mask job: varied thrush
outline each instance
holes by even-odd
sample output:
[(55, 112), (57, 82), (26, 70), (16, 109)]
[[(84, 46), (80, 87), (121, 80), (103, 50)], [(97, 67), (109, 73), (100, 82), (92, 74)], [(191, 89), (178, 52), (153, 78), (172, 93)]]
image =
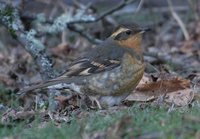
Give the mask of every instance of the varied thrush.
[(40, 84), (25, 89), (19, 92), (24, 93), (38, 89), (47, 88), (63, 89), (63, 88), (72, 90), (77, 93), (84, 94), (95, 99), (100, 106), (111, 106), (120, 104), (121, 101), (126, 98), (137, 85), (141, 79), (143, 75), (144, 71), (144, 65), (143, 56), (141, 48), (142, 34), (148, 29), (143, 29), (135, 26), (131, 27), (120, 26), (115, 30), (113, 34), (98, 46), (92, 49), (87, 53), (83, 56), (76, 60), (67, 68), (65, 73), (56, 78)]

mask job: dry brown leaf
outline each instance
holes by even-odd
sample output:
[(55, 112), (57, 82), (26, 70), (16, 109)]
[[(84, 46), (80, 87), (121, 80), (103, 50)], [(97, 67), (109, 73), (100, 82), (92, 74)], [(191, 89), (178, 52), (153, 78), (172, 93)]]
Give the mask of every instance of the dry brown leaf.
[(66, 106), (67, 101), (69, 98), (65, 96), (58, 96), (54, 99), (57, 100), (62, 108)]
[(163, 80), (160, 80), (156, 82), (147, 83), (143, 84), (139, 84), (136, 89), (137, 91), (141, 92), (145, 92), (145, 94), (152, 95), (156, 95), (163, 94), (179, 90), (189, 88), (190, 86), (190, 81), (188, 80), (177, 77), (175, 78), (174, 78), (166, 80), (167, 79)]
[(79, 104), (81, 100), (81, 97), (79, 95), (75, 94), (69, 94), (66, 96), (62, 95), (55, 97), (55, 100), (57, 100), (59, 104), (59, 105), (61, 108), (65, 108), (66, 106), (70, 107), (68, 106), (76, 107), (81, 105)]
[(58, 101), (58, 108), (63, 109), (67, 106), (69, 107), (70, 106), (74, 106), (72, 107), (77, 106), (77, 101), (79, 100), (75, 99), (76, 98), (72, 95), (67, 96), (61, 95), (54, 98), (56, 99), (54, 100)]
[(149, 76), (145, 75), (144, 75), (139, 83), (137, 87), (138, 87), (143, 84), (145, 84), (151, 82), (151, 80)]
[(145, 102), (146, 101), (150, 101), (156, 98), (156, 96), (151, 96), (144, 94), (140, 92), (135, 91), (135, 92), (130, 95), (126, 98), (125, 102), (128, 101), (140, 101)]
[(146, 76), (145, 79), (141, 81), (135, 90), (127, 97), (125, 101), (129, 101), (127, 102), (134, 101), (150, 101), (162, 95), (165, 95), (165, 102), (172, 103), (173, 103), (178, 106), (184, 106), (188, 104), (193, 100), (194, 96), (192, 89), (189, 89), (190, 85), (190, 81), (188, 80), (177, 77), (168, 79), (160, 80), (156, 82), (151, 82), (147, 81)]
[(175, 104), (177, 106), (184, 106), (188, 105), (192, 101), (194, 97), (194, 93), (192, 89), (183, 89), (185, 90), (180, 90), (176, 91), (166, 94), (165, 99), (164, 97), (164, 101), (171, 104)]

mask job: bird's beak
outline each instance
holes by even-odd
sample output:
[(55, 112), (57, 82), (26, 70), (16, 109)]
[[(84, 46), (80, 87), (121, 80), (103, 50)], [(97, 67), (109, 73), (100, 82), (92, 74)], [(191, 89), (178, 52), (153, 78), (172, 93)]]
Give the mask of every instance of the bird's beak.
[(152, 30), (149, 28), (140, 28), (140, 29), (139, 33), (142, 34), (146, 32)]

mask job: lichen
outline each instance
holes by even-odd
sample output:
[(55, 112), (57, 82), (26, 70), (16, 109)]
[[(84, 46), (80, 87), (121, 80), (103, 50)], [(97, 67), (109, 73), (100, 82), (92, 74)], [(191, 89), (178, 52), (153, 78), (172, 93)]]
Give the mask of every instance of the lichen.
[[(38, 31), (46, 33), (57, 33), (63, 31), (65, 28), (66, 30), (67, 25), (73, 22), (81, 21), (83, 22), (90, 21), (94, 21), (95, 19), (95, 17), (91, 15), (87, 15), (81, 12), (78, 12), (74, 15), (73, 15), (68, 12), (67, 12), (65, 13), (64, 13), (55, 19), (52, 25), (45, 24), (45, 26), (40, 23), (42, 22), (37, 22), (38, 30)], [(43, 20), (45, 19), (40, 19)]]
[(8, 25), (8, 30), (12, 37), (16, 39), (17, 37), (16, 31), (23, 28), (21, 24), (19, 22), (19, 16), (16, 10), (9, 6), (5, 6), (1, 5), (0, 10), (0, 19), (4, 25), (5, 23), (7, 27)]
[(41, 14), (37, 14), (36, 18), (36, 22), (38, 22), (42, 23), (46, 22), (45, 14), (43, 13), (39, 13)]

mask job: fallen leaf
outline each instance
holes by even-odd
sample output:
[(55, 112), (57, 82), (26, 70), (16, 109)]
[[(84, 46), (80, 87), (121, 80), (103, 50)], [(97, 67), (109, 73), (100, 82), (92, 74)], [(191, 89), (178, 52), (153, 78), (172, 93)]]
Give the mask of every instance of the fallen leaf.
[(188, 80), (177, 77), (170, 79), (160, 80), (156, 82), (152, 82), (143, 84), (139, 84), (136, 89), (136, 90), (141, 92), (145, 92), (145, 94), (152, 95), (156, 95), (163, 94), (179, 90), (187, 88), (191, 87), (190, 86), (190, 81)]
[(139, 84), (133, 92), (126, 98), (125, 102), (140, 101), (150, 101), (155, 99), (159, 97), (164, 95), (164, 101), (168, 103), (172, 103), (176, 105), (177, 106), (184, 106), (188, 104), (193, 100), (194, 96), (192, 89), (190, 89), (190, 81), (179, 77), (170, 78), (168, 79), (158, 80), (157, 82), (153, 82), (149, 80), (146, 79), (146, 76)]
[(180, 90), (176, 91), (166, 94), (165, 99), (164, 97), (164, 101), (171, 104), (175, 104), (177, 106), (184, 106), (188, 105), (192, 101), (194, 97), (194, 93), (192, 89), (183, 89), (185, 90)]
[(133, 93), (127, 97), (125, 101), (143, 101), (141, 102), (146, 101), (150, 101), (156, 98), (156, 96), (151, 96), (144, 94), (140, 92), (137, 92), (137, 91)]

